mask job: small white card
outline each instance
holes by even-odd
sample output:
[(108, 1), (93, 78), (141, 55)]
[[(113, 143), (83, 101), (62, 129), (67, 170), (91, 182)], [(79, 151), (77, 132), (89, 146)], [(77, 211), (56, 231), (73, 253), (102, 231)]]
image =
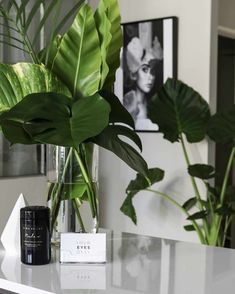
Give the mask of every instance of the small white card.
[(93, 234), (85, 233), (61, 233), (60, 254), (60, 262), (63, 263), (106, 263), (106, 234), (102, 233)]

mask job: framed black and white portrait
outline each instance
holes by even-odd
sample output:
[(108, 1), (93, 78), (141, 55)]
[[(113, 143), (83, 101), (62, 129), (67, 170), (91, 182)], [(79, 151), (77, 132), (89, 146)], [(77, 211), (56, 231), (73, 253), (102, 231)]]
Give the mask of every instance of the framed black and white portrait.
[(158, 127), (149, 120), (147, 111), (148, 101), (158, 90), (169, 77), (177, 78), (177, 17), (169, 17), (158, 19), (141, 21), (123, 24), (123, 35), (124, 41), (122, 53), (122, 63), (117, 72), (115, 85), (114, 89), (115, 93), (132, 116), (135, 122), (135, 127), (136, 131), (150, 132), (157, 131)]

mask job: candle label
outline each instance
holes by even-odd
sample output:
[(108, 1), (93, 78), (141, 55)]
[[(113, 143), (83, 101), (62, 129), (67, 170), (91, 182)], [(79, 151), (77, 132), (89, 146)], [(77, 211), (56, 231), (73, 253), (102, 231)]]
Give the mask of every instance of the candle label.
[(23, 243), (25, 247), (36, 248), (42, 247), (45, 241), (42, 237), (42, 232), (43, 232), (47, 229), (39, 226), (37, 227), (23, 226), (22, 230), (24, 238), (23, 239)]
[(60, 258), (60, 262), (63, 263), (69, 262), (71, 263), (75, 262), (82, 263), (106, 263), (106, 234), (102, 233), (93, 234), (73, 233), (62, 233), (61, 235)]

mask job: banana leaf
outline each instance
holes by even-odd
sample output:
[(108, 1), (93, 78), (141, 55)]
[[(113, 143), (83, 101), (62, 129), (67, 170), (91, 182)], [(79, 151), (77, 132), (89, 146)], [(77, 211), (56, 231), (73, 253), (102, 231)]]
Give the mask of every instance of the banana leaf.
[[(46, 92), (55, 92), (69, 96), (70, 96), (70, 93), (66, 86), (52, 73), (42, 65), (39, 65), (27, 63), (18, 63), (14, 65), (0, 64), (0, 113), (2, 113), (9, 110), (13, 107), (19, 102), (26, 96), (33, 93)], [(27, 113), (28, 109), (25, 110)]]
[(56, 75), (67, 85), (74, 97), (86, 96), (90, 96), (94, 94), (98, 91), (101, 77), (100, 74), (101, 60), (100, 45), (99, 38), (92, 10), (88, 4), (84, 4), (80, 9), (73, 23), (66, 34), (61, 38), (60, 42), (54, 42), (54, 47), (51, 48), (48, 59), (49, 66)]
[(96, 24), (98, 30), (101, 47), (102, 66), (101, 69), (101, 78), (100, 89), (111, 90), (115, 79), (115, 74), (117, 69), (120, 65), (120, 50), (122, 46), (123, 40), (121, 27), (120, 23), (121, 21), (119, 8), (117, 0), (101, 0), (98, 8), (95, 14), (95, 18)]

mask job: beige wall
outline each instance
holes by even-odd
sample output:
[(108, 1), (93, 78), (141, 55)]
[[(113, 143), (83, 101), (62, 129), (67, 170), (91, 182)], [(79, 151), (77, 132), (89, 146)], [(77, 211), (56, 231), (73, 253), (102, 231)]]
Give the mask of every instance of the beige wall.
[(235, 30), (235, 1), (231, 0), (219, 0), (219, 25), (222, 26)]
[(227, 0), (219, 0), (219, 25), (218, 30), (219, 28), (219, 34), (223, 36), (235, 39), (235, 1)]
[[(208, 0), (145, 0), (119, 0), (123, 22), (157, 18), (176, 15), (179, 19), (179, 34), (178, 77), (199, 91), (207, 101), (215, 101), (216, 59), (216, 8), (217, 1)], [(138, 218), (138, 226), (133, 225), (131, 221), (121, 213), (119, 209), (125, 197), (125, 189), (134, 173), (114, 156), (108, 152), (101, 150), (100, 154), (101, 222), (103, 226), (120, 230), (184, 240), (198, 240), (192, 233), (187, 233), (181, 228), (185, 222), (185, 218), (178, 209), (157, 196), (144, 193), (139, 194), (135, 199), (134, 203), (136, 207)], [(167, 192), (174, 196), (179, 202), (183, 203), (185, 199), (193, 195), (190, 181), (186, 178), (184, 159), (179, 145), (169, 143), (163, 140), (161, 135), (154, 133), (140, 133), (144, 149), (143, 154), (150, 166), (158, 166), (166, 170), (166, 180), (159, 186), (159, 190)], [(190, 148), (192, 163), (208, 162), (208, 144), (204, 143)], [(211, 34), (211, 25), (212, 21), (215, 28)], [(91, 0), (90, 3), (94, 6), (97, 1)]]

